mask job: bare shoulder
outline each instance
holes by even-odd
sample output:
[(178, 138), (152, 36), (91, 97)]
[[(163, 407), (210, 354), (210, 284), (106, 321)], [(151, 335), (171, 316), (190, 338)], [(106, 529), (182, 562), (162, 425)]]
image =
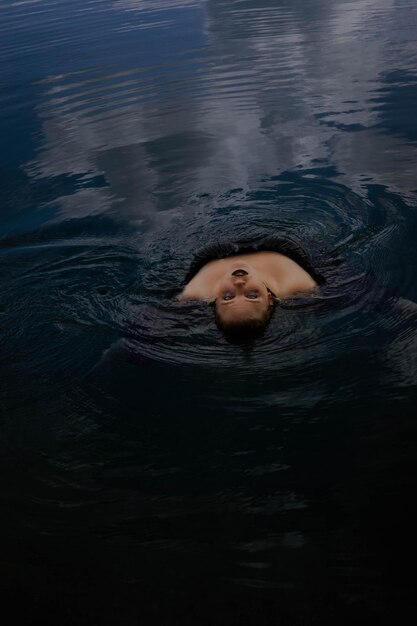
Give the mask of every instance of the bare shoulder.
[(317, 287), (317, 283), (309, 273), (293, 260), (286, 256), (278, 252), (272, 251), (263, 251), (258, 253), (254, 259), (254, 265), (256, 265), (258, 270), (268, 277), (271, 286), (275, 286), (281, 297), (288, 297), (297, 293), (308, 292), (313, 290)]
[(201, 268), (191, 280), (185, 286), (179, 297), (182, 300), (205, 300), (210, 301), (213, 297), (213, 289), (222, 274), (225, 270), (225, 259), (216, 259), (209, 262)]
[(192, 285), (192, 281), (186, 285), (182, 291), (177, 297), (177, 301), (196, 300), (205, 299), (201, 296), (201, 292), (196, 285)]

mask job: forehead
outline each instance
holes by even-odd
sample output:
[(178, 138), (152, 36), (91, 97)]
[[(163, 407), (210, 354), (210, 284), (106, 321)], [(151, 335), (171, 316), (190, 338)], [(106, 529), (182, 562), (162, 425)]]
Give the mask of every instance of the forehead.
[(263, 300), (259, 298), (255, 299), (251, 299), (247, 298), (244, 294), (237, 294), (230, 300), (216, 299), (216, 306), (226, 309), (249, 309), (262, 307), (265, 304)]
[(251, 318), (256, 319), (262, 316), (266, 308), (265, 302), (258, 300), (248, 300), (244, 298), (238, 298), (228, 301), (216, 300), (216, 308), (221, 317), (226, 318)]

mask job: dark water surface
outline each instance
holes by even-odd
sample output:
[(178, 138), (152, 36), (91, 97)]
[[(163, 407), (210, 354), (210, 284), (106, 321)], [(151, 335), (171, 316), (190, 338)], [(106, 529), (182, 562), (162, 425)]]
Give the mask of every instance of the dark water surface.
[[(417, 254), (417, 34), (417, 4), (412, 0), (3, 0), (0, 6), (0, 115), (2, 385), (0, 397), (1, 513), (0, 604), (3, 624), (120, 625), (280, 625), (376, 623), (402, 624), (415, 615), (416, 514)], [(326, 286), (314, 298), (293, 300), (277, 309), (265, 336), (250, 346), (230, 345), (220, 334), (206, 305), (175, 305), (172, 295), (181, 285), (195, 251), (209, 241), (288, 233), (333, 263)]]

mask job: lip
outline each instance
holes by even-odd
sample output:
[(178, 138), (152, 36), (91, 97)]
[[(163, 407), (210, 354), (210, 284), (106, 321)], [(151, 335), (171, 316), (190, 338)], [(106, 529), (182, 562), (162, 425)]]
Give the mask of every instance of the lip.
[(244, 269), (242, 268), (237, 268), (231, 272), (231, 275), (237, 277), (248, 276), (248, 272)]

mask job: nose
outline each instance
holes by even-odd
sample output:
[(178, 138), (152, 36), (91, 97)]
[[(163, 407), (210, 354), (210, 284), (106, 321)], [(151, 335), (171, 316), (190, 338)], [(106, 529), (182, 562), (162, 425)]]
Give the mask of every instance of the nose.
[(233, 276), (233, 284), (236, 286), (241, 286), (245, 285), (246, 281), (247, 281), (247, 277), (243, 275), (242, 276), (238, 275), (240, 276)]

